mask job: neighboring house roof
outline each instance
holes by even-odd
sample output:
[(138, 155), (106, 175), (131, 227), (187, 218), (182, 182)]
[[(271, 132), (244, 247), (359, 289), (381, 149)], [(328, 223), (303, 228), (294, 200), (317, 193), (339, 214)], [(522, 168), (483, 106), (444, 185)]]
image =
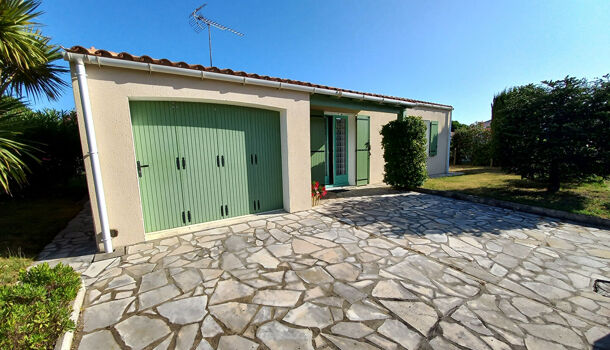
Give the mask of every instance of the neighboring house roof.
[(167, 59), (155, 59), (146, 55), (138, 56), (124, 52), (118, 53), (110, 51), (98, 49), (92, 47), (88, 49), (81, 46), (74, 46), (70, 48), (63, 48), (67, 52), (95, 56), (111, 58), (146, 63), (162, 65), (195, 70), (245, 77), (285, 83), (311, 87), (365, 95), (402, 101), (414, 103), (420, 103), (452, 109), (453, 106), (436, 103), (417, 100), (399, 97), (356, 91), (315, 84), (307, 82), (248, 73), (241, 71), (234, 71), (230, 69), (220, 69), (216, 67), (206, 67), (202, 65), (192, 65), (182, 61), (178, 62), (171, 61)]

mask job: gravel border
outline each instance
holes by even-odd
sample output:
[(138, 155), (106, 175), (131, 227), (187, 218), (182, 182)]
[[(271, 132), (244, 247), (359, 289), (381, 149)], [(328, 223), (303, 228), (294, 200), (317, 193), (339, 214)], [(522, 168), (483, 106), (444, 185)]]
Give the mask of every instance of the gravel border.
[(520, 211), (529, 213), (572, 221), (585, 224), (610, 228), (610, 219), (606, 219), (582, 214), (578, 214), (552, 209), (511, 202), (488, 198), (481, 197), (450, 191), (433, 190), (429, 189), (418, 188), (413, 191), (428, 194), (435, 195), (482, 204)]

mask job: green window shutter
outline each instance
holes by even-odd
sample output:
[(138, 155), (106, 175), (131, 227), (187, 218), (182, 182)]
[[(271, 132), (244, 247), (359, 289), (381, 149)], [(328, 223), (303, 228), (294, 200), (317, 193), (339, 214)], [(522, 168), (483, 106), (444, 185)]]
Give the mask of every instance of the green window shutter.
[(437, 155), (438, 141), (438, 121), (432, 121), (431, 120), (430, 125), (429, 146), (430, 144), (429, 151), (429, 156), (433, 156)]
[(367, 116), (362, 116), (358, 115), (356, 123), (356, 186), (365, 185), (369, 183), (370, 159), (370, 118)]
[(310, 137), (311, 159), (311, 177), (312, 181), (317, 181), (323, 184), (325, 183), (326, 167), (326, 134), (325, 117), (312, 116), (310, 119)]

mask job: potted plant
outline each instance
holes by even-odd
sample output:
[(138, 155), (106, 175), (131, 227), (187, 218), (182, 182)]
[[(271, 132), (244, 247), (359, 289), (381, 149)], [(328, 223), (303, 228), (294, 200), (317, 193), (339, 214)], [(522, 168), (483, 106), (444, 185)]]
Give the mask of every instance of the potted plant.
[(319, 204), (321, 198), (326, 197), (327, 193), (325, 186), (320, 186), (320, 184), (317, 180), (312, 183), (311, 190), (312, 202), (312, 206), (315, 206)]

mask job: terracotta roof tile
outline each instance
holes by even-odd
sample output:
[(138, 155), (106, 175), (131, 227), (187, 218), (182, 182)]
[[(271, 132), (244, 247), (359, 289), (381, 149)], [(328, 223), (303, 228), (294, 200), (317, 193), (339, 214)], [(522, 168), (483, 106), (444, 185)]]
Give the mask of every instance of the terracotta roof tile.
[(222, 69), (215, 67), (206, 67), (199, 64), (192, 65), (182, 61), (176, 62), (164, 58), (160, 59), (155, 59), (146, 55), (136, 56), (126, 52), (119, 53), (93, 48), (87, 49), (81, 46), (74, 46), (70, 48), (63, 48), (68, 52), (96, 56), (119, 59), (145, 63), (156, 64), (217, 73), (253, 78), (299, 85), (359, 94), (398, 100), (414, 103), (424, 103), (444, 107), (452, 107), (447, 105), (417, 100), (393, 96), (362, 92), (351, 90), (332, 87), (300, 81), (267, 76), (243, 72), (244, 71), (234, 71), (230, 69)]

